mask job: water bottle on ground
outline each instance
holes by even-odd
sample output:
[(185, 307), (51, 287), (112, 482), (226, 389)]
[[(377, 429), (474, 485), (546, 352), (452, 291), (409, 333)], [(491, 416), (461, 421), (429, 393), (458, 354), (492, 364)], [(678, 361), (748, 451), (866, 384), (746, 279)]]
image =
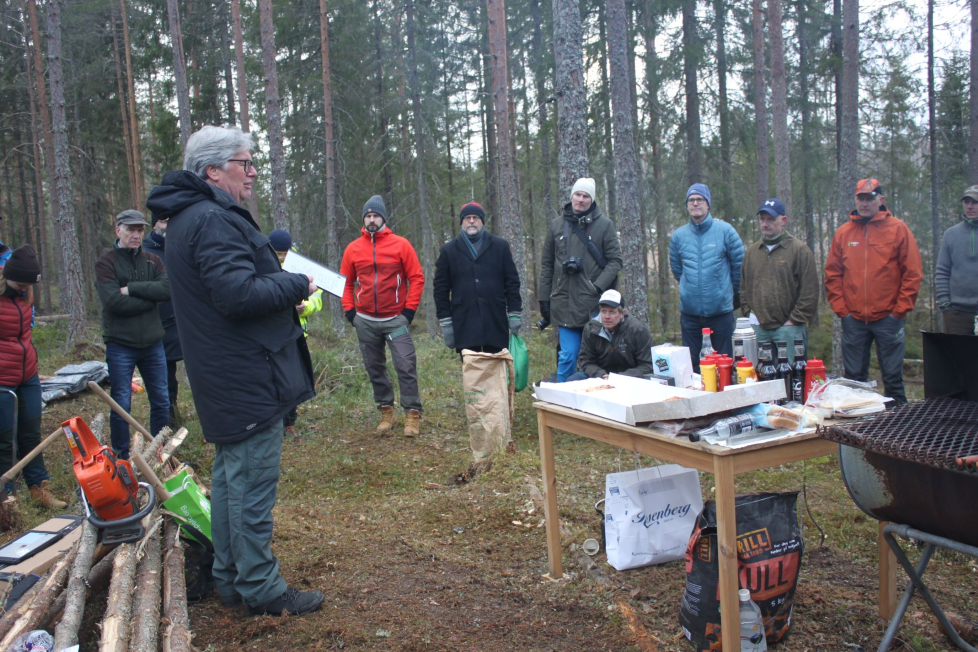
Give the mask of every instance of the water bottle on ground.
[(764, 625), (760, 609), (756, 603), (752, 601), (749, 590), (740, 588), (739, 592), (740, 606), (740, 635), (742, 652), (767, 652), (767, 648)]

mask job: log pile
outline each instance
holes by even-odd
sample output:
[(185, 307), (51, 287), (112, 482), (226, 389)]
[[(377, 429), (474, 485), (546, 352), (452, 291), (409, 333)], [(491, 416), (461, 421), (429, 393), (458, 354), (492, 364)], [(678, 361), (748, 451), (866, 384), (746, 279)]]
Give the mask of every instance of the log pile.
[[(0, 620), (0, 650), (5, 650), (23, 633), (36, 629), (53, 630), (56, 651), (79, 644), (79, 632), (84, 622), (91, 623), (93, 615), (104, 610), (99, 627), (101, 631), (100, 650), (116, 652), (136, 651), (155, 652), (161, 649), (174, 652), (192, 652), (191, 635), (184, 576), (184, 557), (179, 525), (165, 516), (159, 504), (141, 521), (147, 533), (141, 540), (110, 547), (98, 544), (98, 531), (86, 520), (81, 526), (82, 534), (79, 540)], [(138, 467), (144, 481), (158, 486), (158, 474), (170, 477), (175, 460), (174, 453), (186, 437), (185, 428), (174, 434), (165, 429), (152, 440), (133, 447), (145, 458)], [(105, 605), (92, 602), (92, 596), (108, 585)]]

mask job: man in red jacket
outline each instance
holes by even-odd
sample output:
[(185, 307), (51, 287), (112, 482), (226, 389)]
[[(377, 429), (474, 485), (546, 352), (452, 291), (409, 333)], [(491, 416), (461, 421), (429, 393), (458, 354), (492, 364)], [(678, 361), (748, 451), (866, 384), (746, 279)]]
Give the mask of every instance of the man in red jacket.
[(414, 437), (420, 434), (421, 399), (418, 386), (416, 354), (409, 328), (420, 302), (424, 285), (424, 275), (414, 248), (406, 239), (393, 233), (386, 225), (386, 209), (382, 196), (374, 195), (363, 206), (363, 226), (360, 237), (348, 245), (342, 259), (341, 272), (346, 278), (342, 303), (347, 318), (355, 328), (365, 366), (373, 388), (375, 402), (381, 413), (381, 420), (376, 429), (379, 434), (390, 431), (395, 420), (393, 387), (386, 369), (385, 342), (390, 348), (399, 382), (402, 408), (405, 412), (404, 436)]
[(843, 340), (842, 344), (845, 378), (866, 382), (868, 375), (872, 342), (876, 341), (877, 355), (886, 395), (899, 403), (907, 403), (902, 375), (905, 344), (904, 322), (907, 315), (913, 310), (922, 279), (921, 255), (913, 235), (908, 226), (889, 212), (884, 204), (885, 198), (877, 179), (864, 179), (857, 184), (855, 199), (856, 208), (835, 233), (825, 267), (825, 285), (827, 298), (833, 310), (842, 320)]

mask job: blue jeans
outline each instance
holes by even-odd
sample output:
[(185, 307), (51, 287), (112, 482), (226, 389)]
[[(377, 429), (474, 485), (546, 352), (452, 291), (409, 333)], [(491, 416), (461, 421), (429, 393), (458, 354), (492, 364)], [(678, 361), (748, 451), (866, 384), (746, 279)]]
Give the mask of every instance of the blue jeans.
[(699, 373), (699, 355), (703, 345), (703, 339), (702, 328), (709, 328), (713, 331), (711, 338), (712, 346), (717, 353), (725, 354), (732, 357), (733, 352), (732, 341), (732, 336), (735, 325), (734, 313), (733, 311), (721, 315), (709, 317), (701, 317), (681, 313), (682, 345), (688, 348), (695, 373)]
[(559, 336), (560, 350), (558, 355), (557, 382), (566, 382), (571, 375), (575, 373), (582, 340), (583, 328), (577, 328), (559, 327)]
[[(135, 348), (112, 342), (106, 343), (106, 360), (108, 367), (110, 383), (110, 396), (127, 412), (131, 412), (131, 383), (134, 369), (138, 368), (143, 380), (150, 402), (150, 432), (155, 435), (164, 427), (168, 425), (169, 415), (169, 403), (167, 369), (164, 347), (161, 341), (146, 348)], [(130, 433), (129, 426), (124, 419), (113, 411), (110, 416), (111, 447), (121, 459), (129, 459)]]
[[(38, 375), (35, 374), (32, 378), (18, 386), (0, 386), (0, 475), (13, 467), (12, 452), (14, 439), (16, 435), (17, 453), (18, 461), (35, 448), (41, 441), (41, 390)], [(38, 455), (22, 471), (25, 483), (29, 486), (39, 485), (50, 477), (45, 467), (42, 455)], [(7, 390), (12, 390), (17, 394), (18, 404), (18, 414), (17, 433), (13, 433), (13, 397)], [(8, 485), (8, 492), (13, 487)]]

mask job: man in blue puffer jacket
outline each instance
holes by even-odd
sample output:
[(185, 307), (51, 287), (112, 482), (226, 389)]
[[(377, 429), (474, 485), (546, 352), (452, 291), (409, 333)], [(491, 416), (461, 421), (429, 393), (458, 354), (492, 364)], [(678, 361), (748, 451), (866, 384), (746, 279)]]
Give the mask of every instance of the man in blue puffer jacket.
[(680, 284), (680, 299), (682, 344), (689, 348), (694, 367), (699, 372), (699, 352), (703, 345), (702, 329), (712, 328), (712, 346), (717, 352), (732, 355), (732, 335), (735, 321), (733, 312), (739, 305), (739, 288), (744, 247), (739, 235), (730, 224), (714, 219), (710, 213), (710, 190), (705, 184), (697, 183), (690, 186), (686, 194), (686, 207), (691, 222), (676, 229), (669, 242), (671, 272)]

